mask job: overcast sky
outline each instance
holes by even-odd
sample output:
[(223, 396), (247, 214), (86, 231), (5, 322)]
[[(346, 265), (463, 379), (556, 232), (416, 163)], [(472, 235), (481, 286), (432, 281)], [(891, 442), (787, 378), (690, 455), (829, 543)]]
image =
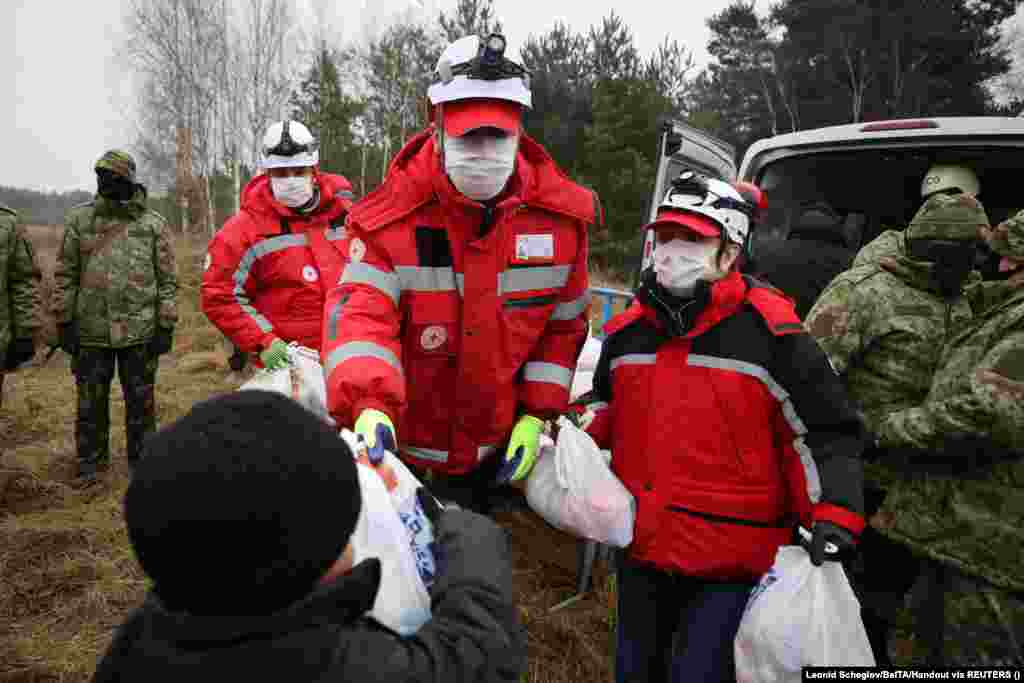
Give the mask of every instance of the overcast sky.
[[(0, 173), (0, 184), (42, 190), (95, 189), (93, 164), (106, 148), (131, 145), (131, 83), (114, 56), (122, 40), (121, 0), (61, 0), (45, 2), (34, 0), (0, 0), (0, 89), (7, 103), (0, 108), (0, 132), (4, 150)], [(608, 0), (494, 0), (515, 55), (526, 34), (546, 32), (559, 19), (582, 31), (615, 9), (634, 32), (639, 49), (646, 55), (663, 40), (669, 26), (674, 37), (688, 46), (701, 64), (707, 60), (705, 19), (728, 4), (728, 0), (694, 0), (670, 4), (657, 0), (637, 0), (627, 3)], [(435, 17), (437, 8), (452, 9), (456, 0), (304, 0), (330, 21), (334, 34), (352, 40), (365, 28), (378, 25), (396, 12), (409, 9)]]
[[(93, 164), (106, 148), (130, 145), (132, 138), (132, 84), (114, 56), (122, 41), (121, 0), (49, 0), (0, 0), (0, 90), (8, 103), (0, 109), (0, 135), (4, 151), (0, 175), (0, 185), (63, 191), (74, 189), (94, 190)], [(559, 20), (582, 32), (615, 10), (633, 31), (638, 49), (647, 57), (669, 33), (692, 51), (699, 67), (708, 62), (706, 19), (729, 4), (729, 0), (693, 0), (669, 3), (661, 0), (495, 0), (495, 9), (503, 23), (514, 55), (528, 34), (544, 34)], [(348, 42), (380, 25), (399, 12), (417, 12), (426, 17), (436, 17), (438, 9), (451, 10), (457, 0), (296, 0), (296, 4), (305, 6), (310, 30), (317, 14), (331, 23), (330, 34)]]

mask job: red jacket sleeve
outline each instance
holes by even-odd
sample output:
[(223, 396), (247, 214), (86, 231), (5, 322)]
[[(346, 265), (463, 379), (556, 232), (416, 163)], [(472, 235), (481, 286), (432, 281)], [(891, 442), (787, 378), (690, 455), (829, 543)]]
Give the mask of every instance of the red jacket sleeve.
[(375, 409), (384, 412), (396, 423), (400, 421), (406, 405), (406, 389), (400, 337), (401, 316), (399, 306), (401, 292), (398, 278), (386, 253), (373, 245), (367, 234), (349, 222), (346, 237), (339, 247), (345, 258), (340, 281), (327, 296), (324, 319), (322, 359), (326, 378), (328, 410), (340, 426), (351, 426), (364, 409)]
[(521, 406), (526, 413), (546, 419), (564, 412), (568, 405), (577, 360), (587, 337), (589, 306), (588, 254), (587, 231), (585, 225), (580, 232), (580, 239), (570, 277), (558, 296), (556, 306), (541, 337), (524, 366), (522, 390), (520, 396)]
[(271, 322), (253, 306), (251, 296), (255, 286), (251, 269), (255, 261), (252, 251), (254, 245), (247, 237), (243, 229), (245, 219), (236, 215), (218, 231), (209, 244), (200, 291), (201, 308), (210, 321), (243, 352), (255, 352), (267, 345), (275, 336)]

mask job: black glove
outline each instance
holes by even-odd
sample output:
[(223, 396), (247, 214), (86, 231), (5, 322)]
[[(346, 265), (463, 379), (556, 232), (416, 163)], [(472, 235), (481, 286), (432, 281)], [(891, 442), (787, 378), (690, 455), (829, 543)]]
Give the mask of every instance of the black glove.
[[(853, 556), (856, 548), (856, 540), (852, 532), (829, 521), (819, 520), (814, 523), (809, 551), (811, 561), (814, 566), (820, 566), (825, 559), (834, 560), (842, 560)], [(836, 547), (836, 551), (826, 554), (826, 543), (833, 543)]]
[(76, 323), (74, 321), (60, 324), (58, 329), (59, 347), (72, 356), (77, 356), (79, 349), (79, 337)]
[(10, 371), (15, 369), (23, 363), (32, 359), (35, 354), (35, 348), (33, 339), (29, 338), (15, 339), (10, 345), (7, 350), (4, 370)]
[(149, 345), (149, 349), (153, 355), (162, 355), (168, 352), (172, 349), (173, 341), (173, 328), (157, 327), (156, 331)]

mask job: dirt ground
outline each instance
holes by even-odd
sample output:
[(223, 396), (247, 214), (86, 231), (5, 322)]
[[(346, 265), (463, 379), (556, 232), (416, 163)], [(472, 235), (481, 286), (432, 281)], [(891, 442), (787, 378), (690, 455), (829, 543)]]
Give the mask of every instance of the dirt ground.
[[(0, 421), (0, 683), (73, 682), (89, 680), (116, 627), (143, 596), (148, 584), (130, 552), (120, 505), (128, 482), (124, 454), (124, 404), (119, 388), (112, 390), (112, 468), (101, 485), (82, 493), (69, 485), (75, 471), (75, 390), (66, 355), (59, 351), (45, 364), (42, 350), (34, 361), (6, 378)], [(596, 567), (595, 590), (582, 600), (552, 615), (547, 610), (575, 593), (577, 543), (527, 511), (507, 511), (496, 516), (512, 535), (516, 586), (521, 612), (530, 634), (529, 681), (542, 683), (610, 680), (610, 606), (612, 597), (603, 564)], [(198, 400), (237, 388), (247, 377), (228, 370), (221, 337), (198, 309), (198, 281), (202, 253), (179, 241), (180, 317), (173, 351), (162, 359), (157, 382), (158, 419), (164, 424), (182, 415)], [(30, 233), (45, 274), (44, 295), (48, 301), (60, 229), (30, 225)], [(37, 345), (42, 348), (56, 337), (50, 320)]]

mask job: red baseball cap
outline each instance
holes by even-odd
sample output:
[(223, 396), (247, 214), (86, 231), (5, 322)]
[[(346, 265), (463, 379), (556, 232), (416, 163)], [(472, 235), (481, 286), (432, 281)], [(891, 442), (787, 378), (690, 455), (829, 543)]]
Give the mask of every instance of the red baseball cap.
[(669, 228), (676, 229), (683, 228), (702, 236), (721, 238), (723, 230), (717, 223), (706, 217), (685, 211), (662, 209), (658, 211), (656, 219), (646, 227), (656, 231)]
[(523, 106), (509, 100), (487, 99), (466, 99), (447, 102), (443, 103), (443, 117), (445, 134), (455, 137), (461, 136), (472, 130), (483, 127), (493, 127), (512, 133), (516, 132), (520, 129)]

